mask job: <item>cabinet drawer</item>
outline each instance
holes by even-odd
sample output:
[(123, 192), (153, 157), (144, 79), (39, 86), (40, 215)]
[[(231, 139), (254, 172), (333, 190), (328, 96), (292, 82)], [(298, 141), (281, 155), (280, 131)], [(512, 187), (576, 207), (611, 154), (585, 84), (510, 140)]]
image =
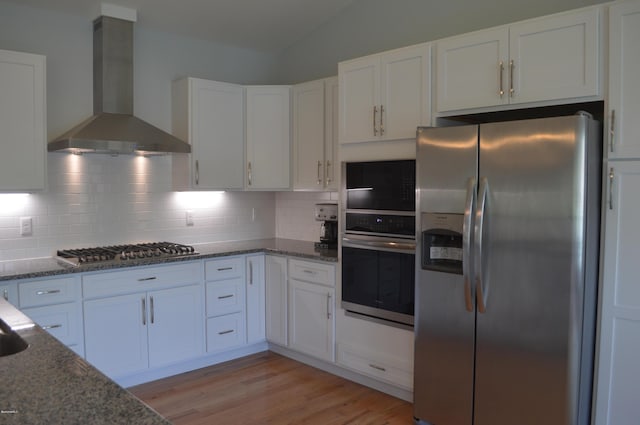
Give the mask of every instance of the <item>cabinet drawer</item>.
[(62, 278), (25, 282), (20, 282), (18, 286), (20, 305), (21, 308), (65, 303), (75, 301), (79, 299), (80, 291), (79, 283), (75, 277)]
[(126, 270), (96, 273), (83, 276), (82, 281), (82, 287), (84, 298), (94, 298), (146, 291), (193, 284), (201, 281), (201, 262), (189, 262), (184, 263), (150, 267), (132, 268)]
[(386, 356), (382, 354), (373, 352), (363, 347), (358, 347), (346, 344), (338, 344), (338, 363), (361, 373), (406, 389), (412, 389), (413, 385), (413, 372), (411, 366), (403, 361)]
[(208, 317), (224, 315), (230, 313), (244, 311), (245, 297), (245, 285), (243, 279), (238, 278), (216, 282), (206, 282), (206, 295), (207, 315)]
[(207, 352), (214, 352), (238, 346), (243, 345), (245, 341), (245, 322), (243, 313), (235, 313), (207, 319)]
[(241, 277), (244, 275), (244, 257), (233, 257), (229, 258), (224, 258), (213, 260), (205, 261), (205, 276), (206, 280), (220, 280)]
[(35, 307), (22, 309), (21, 311), (28, 316), (40, 326), (64, 344), (69, 345), (80, 344), (80, 322), (81, 318), (80, 307), (80, 303), (68, 303), (41, 307)]
[(289, 277), (292, 278), (308, 282), (321, 284), (333, 287), (335, 286), (335, 265), (291, 259), (289, 261)]

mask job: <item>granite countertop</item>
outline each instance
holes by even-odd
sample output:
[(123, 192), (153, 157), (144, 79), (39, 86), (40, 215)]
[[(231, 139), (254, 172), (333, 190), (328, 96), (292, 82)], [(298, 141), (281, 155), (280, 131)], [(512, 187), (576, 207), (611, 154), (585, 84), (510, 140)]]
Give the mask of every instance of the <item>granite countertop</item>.
[(114, 382), (66, 347), (7, 302), (0, 298), (0, 318), (20, 335), (30, 345), (27, 349), (16, 354), (0, 357), (0, 423), (7, 424), (111, 424), (156, 424), (169, 425), (170, 423), (151, 408)]
[(89, 264), (77, 267), (59, 261), (52, 257), (8, 261), (0, 262), (0, 281), (51, 276), (57, 275), (149, 265), (185, 261), (189, 261), (206, 258), (264, 252), (264, 253), (285, 255), (320, 261), (338, 262), (337, 249), (316, 249), (313, 242), (287, 239), (272, 238), (255, 240), (193, 244), (198, 254), (189, 256), (141, 259), (132, 260), (125, 262), (108, 262), (97, 264)]

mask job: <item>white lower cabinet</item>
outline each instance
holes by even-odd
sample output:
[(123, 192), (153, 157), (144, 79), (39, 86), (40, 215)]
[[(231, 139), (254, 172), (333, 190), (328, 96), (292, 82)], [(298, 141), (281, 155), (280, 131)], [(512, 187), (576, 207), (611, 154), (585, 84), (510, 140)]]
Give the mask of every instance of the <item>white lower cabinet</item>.
[(205, 261), (206, 291), (207, 337), (207, 352), (211, 353), (244, 345), (246, 341), (245, 305), (246, 301), (245, 260), (244, 256), (237, 256)]
[(290, 333), (289, 344), (290, 348), (327, 361), (333, 362), (335, 358), (334, 351), (334, 309), (335, 289), (327, 286), (290, 279), (289, 284), (289, 298), (290, 302), (289, 315), (289, 329)]
[(339, 365), (375, 379), (409, 391), (413, 389), (413, 372), (414, 336), (413, 331), (389, 326), (348, 316), (341, 310), (337, 315), (336, 321), (337, 333), (337, 361)]
[[(63, 277), (28, 280), (22, 280), (17, 282), (17, 294), (14, 293), (14, 298), (21, 311), (57, 339), (80, 355), (84, 356), (84, 345), (82, 329), (82, 314), (80, 284), (78, 276)], [(18, 304), (17, 299), (21, 300)]]
[(14, 282), (7, 282), (0, 284), (0, 297), (7, 301), (16, 307), (19, 306), (18, 299), (18, 293), (17, 284)]
[(288, 263), (289, 287), (289, 314), (288, 318), (289, 340), (289, 348), (331, 362), (335, 362), (335, 266), (330, 264), (289, 258)]
[(204, 353), (204, 326), (202, 274), (200, 262), (161, 266), (83, 275), (84, 311), (84, 328), (86, 359), (110, 377), (121, 377), (150, 368), (164, 366), (200, 356)]
[(269, 342), (283, 346), (287, 346), (288, 342), (287, 315), (288, 317), (287, 286), (287, 258), (273, 255), (265, 255), (265, 297), (266, 301), (265, 314), (266, 337)]
[(247, 275), (246, 294), (246, 310), (247, 344), (264, 341), (266, 337), (265, 328), (265, 254), (259, 254), (257, 255), (248, 255), (246, 258), (246, 271)]

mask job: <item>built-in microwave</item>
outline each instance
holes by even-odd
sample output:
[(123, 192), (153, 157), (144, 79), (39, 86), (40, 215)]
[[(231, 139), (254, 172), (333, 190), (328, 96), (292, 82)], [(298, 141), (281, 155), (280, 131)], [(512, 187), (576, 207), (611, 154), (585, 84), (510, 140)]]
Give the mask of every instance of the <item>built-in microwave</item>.
[(415, 261), (415, 160), (399, 160), (397, 161), (355, 162), (343, 164), (343, 198), (345, 206), (342, 219), (342, 253), (341, 257), (342, 273), (342, 306), (348, 314), (403, 327), (411, 327), (414, 322)]

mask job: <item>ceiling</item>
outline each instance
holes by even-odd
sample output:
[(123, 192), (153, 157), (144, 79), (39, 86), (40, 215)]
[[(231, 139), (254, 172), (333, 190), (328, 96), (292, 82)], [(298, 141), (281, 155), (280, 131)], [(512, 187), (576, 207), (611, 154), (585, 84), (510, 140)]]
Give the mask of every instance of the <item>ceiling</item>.
[[(137, 10), (137, 23), (142, 27), (221, 43), (239, 47), (271, 52), (276, 52), (286, 48), (304, 37), (336, 15), (355, 0), (112, 0), (107, 3)], [(98, 0), (7, 0), (16, 3), (81, 16), (90, 21), (99, 15), (102, 2)]]

